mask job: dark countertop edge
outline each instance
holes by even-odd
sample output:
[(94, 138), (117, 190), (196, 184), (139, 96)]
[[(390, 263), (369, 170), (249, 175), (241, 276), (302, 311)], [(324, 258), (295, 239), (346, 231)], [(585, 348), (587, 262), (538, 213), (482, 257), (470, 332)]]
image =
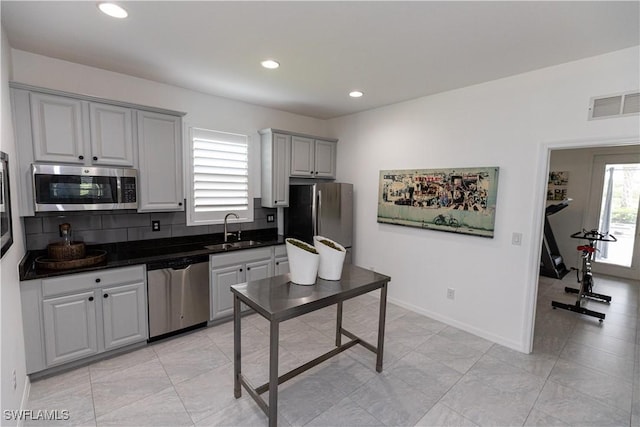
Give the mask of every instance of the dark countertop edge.
[(250, 247), (221, 250), (211, 250), (204, 247), (206, 245), (223, 243), (222, 233), (135, 241), (93, 245), (87, 245), (87, 251), (96, 250), (106, 250), (108, 255), (105, 262), (92, 266), (62, 270), (52, 270), (36, 269), (35, 262), (36, 258), (48, 255), (46, 250), (27, 251), (19, 265), (19, 273), (20, 281), (25, 281), (57, 276), (115, 268), (137, 265), (185, 257), (207, 256), (213, 254), (218, 254), (285, 244), (284, 236), (277, 234), (277, 229), (243, 231), (243, 240), (255, 240), (261, 242)]

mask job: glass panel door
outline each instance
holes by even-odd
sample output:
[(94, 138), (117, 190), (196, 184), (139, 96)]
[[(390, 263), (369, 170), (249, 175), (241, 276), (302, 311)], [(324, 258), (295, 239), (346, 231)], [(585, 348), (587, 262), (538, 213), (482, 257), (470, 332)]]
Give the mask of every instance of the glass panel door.
[(583, 228), (589, 230), (596, 228), (603, 233), (611, 233), (618, 241), (609, 243), (597, 242), (597, 250), (592, 272), (633, 279), (637, 279), (640, 275), (640, 229), (638, 225), (640, 206), (640, 153), (634, 150), (628, 154), (604, 155), (594, 155), (589, 202), (583, 224)]
[(637, 231), (636, 227), (638, 216), (638, 208), (640, 201), (640, 163), (633, 164), (605, 164), (602, 198), (599, 219), (599, 230), (610, 233), (619, 241), (612, 243), (602, 242), (598, 245), (600, 250), (596, 253), (596, 261), (626, 267), (631, 267)]

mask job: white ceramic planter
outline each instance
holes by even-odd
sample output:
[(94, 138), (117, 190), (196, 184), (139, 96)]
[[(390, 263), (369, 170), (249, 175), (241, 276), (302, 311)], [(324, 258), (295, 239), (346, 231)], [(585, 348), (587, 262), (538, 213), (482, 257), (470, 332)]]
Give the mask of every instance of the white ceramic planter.
[[(314, 245), (320, 256), (320, 261), (318, 271), (318, 277), (327, 280), (340, 280), (341, 278), (343, 266), (346, 254), (346, 249), (338, 243), (332, 240), (322, 236), (314, 236)], [(326, 240), (332, 243), (341, 250), (337, 250), (319, 241), (322, 240)]]
[(320, 255), (312, 253), (306, 250), (300, 248), (290, 243), (289, 241), (296, 241), (304, 244), (308, 246), (314, 247), (298, 240), (291, 238), (287, 238), (285, 241), (289, 265), (291, 282), (300, 285), (314, 285), (316, 281), (320, 259)]

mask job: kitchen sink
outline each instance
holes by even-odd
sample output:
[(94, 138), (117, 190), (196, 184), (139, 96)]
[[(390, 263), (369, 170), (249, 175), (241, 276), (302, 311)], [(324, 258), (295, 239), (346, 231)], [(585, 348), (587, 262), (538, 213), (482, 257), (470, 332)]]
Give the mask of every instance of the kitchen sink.
[(203, 246), (209, 250), (213, 250), (215, 251), (232, 249), (245, 248), (256, 246), (261, 244), (261, 242), (252, 240), (248, 240), (244, 241), (240, 241), (223, 243), (208, 245)]

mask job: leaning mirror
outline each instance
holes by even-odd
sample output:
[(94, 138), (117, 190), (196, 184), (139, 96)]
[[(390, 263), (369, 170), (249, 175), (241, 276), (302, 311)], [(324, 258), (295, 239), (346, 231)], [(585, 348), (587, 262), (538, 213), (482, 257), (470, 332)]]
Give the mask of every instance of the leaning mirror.
[(0, 165), (1, 169), (0, 178), (0, 218), (1, 240), (1, 256), (3, 256), (13, 242), (12, 228), (11, 207), (9, 176), (8, 156), (5, 152), (0, 152)]

